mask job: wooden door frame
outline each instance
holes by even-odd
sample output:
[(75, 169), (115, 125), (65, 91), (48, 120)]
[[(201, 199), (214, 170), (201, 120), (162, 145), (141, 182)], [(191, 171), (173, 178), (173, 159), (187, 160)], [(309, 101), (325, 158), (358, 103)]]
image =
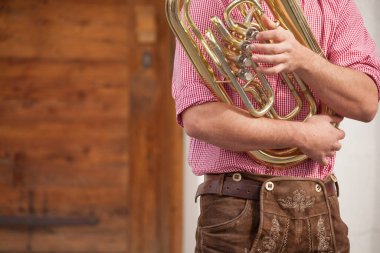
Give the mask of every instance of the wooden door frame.
[[(155, 22), (157, 22), (157, 41), (153, 43), (140, 43), (135, 35), (135, 47), (131, 47), (134, 65), (131, 71), (129, 101), (130, 115), (129, 119), (130, 143), (129, 149), (130, 155), (130, 163), (128, 180), (129, 204), (128, 233), (129, 248), (128, 252), (133, 253), (138, 252), (177, 253), (182, 251), (182, 211), (183, 185), (182, 181), (183, 169), (182, 129), (176, 125), (174, 104), (171, 94), (172, 63), (174, 48), (174, 39), (167, 23), (165, 13), (163, 1), (142, 1), (137, 4), (131, 4), (130, 14), (135, 15), (136, 6), (146, 5), (155, 10)], [(144, 56), (149, 58), (151, 66), (147, 67), (144, 62)], [(135, 28), (139, 25), (135, 23)]]

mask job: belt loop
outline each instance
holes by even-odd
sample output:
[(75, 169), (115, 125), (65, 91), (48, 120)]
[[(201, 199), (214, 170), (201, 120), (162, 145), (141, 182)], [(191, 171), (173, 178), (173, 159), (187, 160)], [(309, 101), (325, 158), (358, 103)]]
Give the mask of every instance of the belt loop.
[(195, 196), (195, 203), (197, 203), (198, 197), (202, 195), (201, 193), (201, 189), (204, 183), (202, 183), (198, 186)]
[(330, 177), (334, 183), (335, 185), (337, 196), (338, 198), (339, 196), (339, 186), (337, 178), (334, 173), (330, 175)]
[(339, 185), (337, 180), (335, 183), (336, 190), (337, 196), (338, 198), (339, 196), (340, 193), (339, 192)]
[(219, 184), (218, 195), (221, 196), (222, 196), (223, 186), (224, 186), (225, 174), (223, 173), (219, 175)]
[(198, 197), (200, 197), (202, 195), (202, 191), (204, 187), (206, 178), (206, 175), (202, 176), (204, 177), (204, 182), (199, 185), (198, 186), (195, 196), (195, 203), (197, 203)]

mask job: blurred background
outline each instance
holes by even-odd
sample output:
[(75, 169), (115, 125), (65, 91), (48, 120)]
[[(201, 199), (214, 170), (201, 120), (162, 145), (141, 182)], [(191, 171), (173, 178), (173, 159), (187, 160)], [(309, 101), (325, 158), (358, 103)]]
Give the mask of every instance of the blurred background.
[(171, 97), (171, 62), (174, 42), (165, 18), (164, 1), (94, 0), (0, 0), (0, 252), (8, 253), (25, 252), (107, 253), (144, 252), (181, 252), (182, 231), (182, 133), (175, 123), (174, 107)]
[[(193, 253), (198, 206), (194, 202), (195, 189), (201, 178), (194, 177), (186, 164), (186, 138), (175, 122), (174, 105), (171, 96), (171, 70), (174, 40), (165, 19), (164, 0), (0, 0), (0, 253), (145, 253)], [(380, 157), (378, 126), (380, 121), (379, 115), (373, 122), (367, 124), (346, 120), (342, 125), (347, 134), (343, 150), (339, 153), (336, 170), (341, 186), (342, 214), (349, 226), (353, 253), (376, 253), (380, 247), (380, 223), (377, 215), (380, 211), (380, 187), (378, 183)], [(370, 32), (380, 45), (379, 16), (376, 12), (380, 4), (374, 0), (363, 0), (358, 3)]]

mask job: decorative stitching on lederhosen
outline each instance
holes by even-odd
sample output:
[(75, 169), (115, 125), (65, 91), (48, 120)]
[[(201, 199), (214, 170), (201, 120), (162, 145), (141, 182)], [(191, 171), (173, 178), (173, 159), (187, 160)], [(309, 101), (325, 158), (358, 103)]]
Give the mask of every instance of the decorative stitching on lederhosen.
[(259, 249), (257, 250), (258, 252), (267, 253), (273, 253), (275, 250), (277, 246), (277, 242), (280, 237), (280, 224), (275, 214), (272, 220), (272, 225), (269, 234), (269, 236), (265, 236), (262, 241), (262, 244), (263, 250)]
[(284, 237), (283, 242), (281, 247), (281, 251), (279, 252), (283, 253), (285, 250), (287, 245), (288, 235), (290, 223), (290, 219), (288, 217), (286, 224), (285, 230), (284, 233)]
[(313, 246), (312, 239), (311, 226), (310, 221), (308, 218), (307, 221), (308, 234), (309, 246), (309, 252), (312, 252), (312, 246), (313, 248), (312, 244)]
[(305, 191), (303, 190), (296, 190), (293, 192), (293, 196), (287, 196), (286, 199), (278, 199), (278, 201), (282, 208), (287, 209), (294, 209), (297, 211), (299, 211), (303, 212), (305, 209), (313, 206), (315, 202), (315, 197), (305, 196)]
[(327, 235), (327, 233), (325, 225), (325, 221), (321, 215), (317, 223), (317, 232), (318, 246), (318, 250), (319, 252), (323, 252), (327, 251), (330, 247), (330, 243), (331, 237)]

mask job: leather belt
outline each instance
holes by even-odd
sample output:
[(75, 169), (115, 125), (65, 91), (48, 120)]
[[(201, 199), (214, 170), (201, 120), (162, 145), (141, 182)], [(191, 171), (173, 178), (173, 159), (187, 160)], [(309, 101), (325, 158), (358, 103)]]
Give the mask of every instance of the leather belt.
[[(262, 182), (257, 181), (251, 178), (244, 177), (244, 174), (237, 173), (233, 174), (213, 174), (205, 175), (205, 181), (199, 185), (197, 191), (195, 199), (195, 202), (199, 196), (207, 194), (213, 194), (223, 196), (227, 196), (240, 198), (252, 200), (259, 200), (260, 196), (260, 192), (262, 187)], [(324, 183), (326, 190), (328, 196), (333, 196), (338, 194), (338, 188), (336, 179), (333, 175), (328, 179)]]

